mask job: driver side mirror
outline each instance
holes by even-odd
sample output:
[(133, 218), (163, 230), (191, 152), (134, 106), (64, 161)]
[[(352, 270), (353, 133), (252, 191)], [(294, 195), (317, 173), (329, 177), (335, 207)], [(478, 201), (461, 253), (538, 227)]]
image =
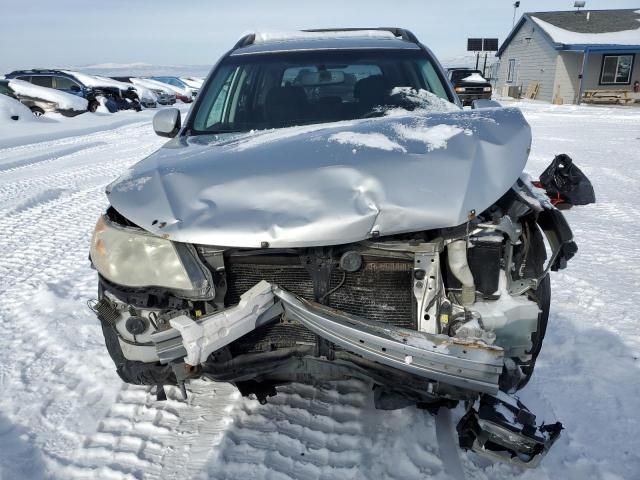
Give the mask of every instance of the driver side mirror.
[(78, 85), (71, 85), (70, 90), (71, 91), (75, 93), (82, 91)]
[(156, 134), (160, 136), (171, 138), (175, 137), (181, 128), (181, 116), (180, 111), (176, 108), (167, 108), (156, 113), (153, 119), (153, 127)]

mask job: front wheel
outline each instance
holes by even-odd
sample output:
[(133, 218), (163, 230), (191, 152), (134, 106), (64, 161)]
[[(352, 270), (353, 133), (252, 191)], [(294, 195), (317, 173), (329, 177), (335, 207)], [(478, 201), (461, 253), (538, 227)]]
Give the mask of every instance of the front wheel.
[(39, 107), (35, 106), (34, 106), (30, 108), (30, 109), (34, 116), (39, 117), (44, 115), (45, 113), (43, 109)]
[(88, 109), (89, 112), (94, 113), (96, 112), (99, 106), (99, 103), (95, 100), (93, 100), (89, 102)]

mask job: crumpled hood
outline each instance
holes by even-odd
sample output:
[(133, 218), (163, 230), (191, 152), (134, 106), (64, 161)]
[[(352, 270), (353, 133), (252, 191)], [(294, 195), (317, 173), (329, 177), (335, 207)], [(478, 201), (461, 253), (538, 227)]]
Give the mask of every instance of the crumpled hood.
[(234, 247), (293, 247), (341, 244), (359, 241), (375, 236), (455, 226), (466, 222), (470, 211), (481, 212), (491, 205), (514, 184), (525, 166), (531, 141), (530, 129), (520, 111), (514, 107), (432, 114), (407, 113), (366, 120), (297, 127), (236, 135), (183, 137), (173, 140), (157, 152), (140, 162), (106, 188), (109, 199), (114, 208), (131, 221), (152, 233), (181, 242)]

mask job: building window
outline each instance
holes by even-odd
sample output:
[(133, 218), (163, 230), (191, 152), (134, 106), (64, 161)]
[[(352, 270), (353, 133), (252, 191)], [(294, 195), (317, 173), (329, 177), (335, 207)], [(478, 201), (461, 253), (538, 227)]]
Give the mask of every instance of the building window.
[(515, 72), (515, 59), (509, 59), (508, 63), (507, 82), (508, 83), (512, 83), (514, 82)]
[(600, 80), (600, 85), (614, 85), (618, 84), (627, 85), (631, 84), (631, 75), (633, 68), (634, 58), (634, 54), (626, 54), (624, 55), (603, 55), (602, 66)]

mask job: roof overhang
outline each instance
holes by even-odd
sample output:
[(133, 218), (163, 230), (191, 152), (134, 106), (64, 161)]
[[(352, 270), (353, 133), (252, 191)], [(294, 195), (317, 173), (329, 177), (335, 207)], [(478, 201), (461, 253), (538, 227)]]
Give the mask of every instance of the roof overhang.
[(582, 52), (586, 51), (593, 52), (622, 53), (627, 52), (640, 52), (640, 45), (627, 45), (605, 44), (557, 44), (555, 49), (563, 51), (578, 51)]

